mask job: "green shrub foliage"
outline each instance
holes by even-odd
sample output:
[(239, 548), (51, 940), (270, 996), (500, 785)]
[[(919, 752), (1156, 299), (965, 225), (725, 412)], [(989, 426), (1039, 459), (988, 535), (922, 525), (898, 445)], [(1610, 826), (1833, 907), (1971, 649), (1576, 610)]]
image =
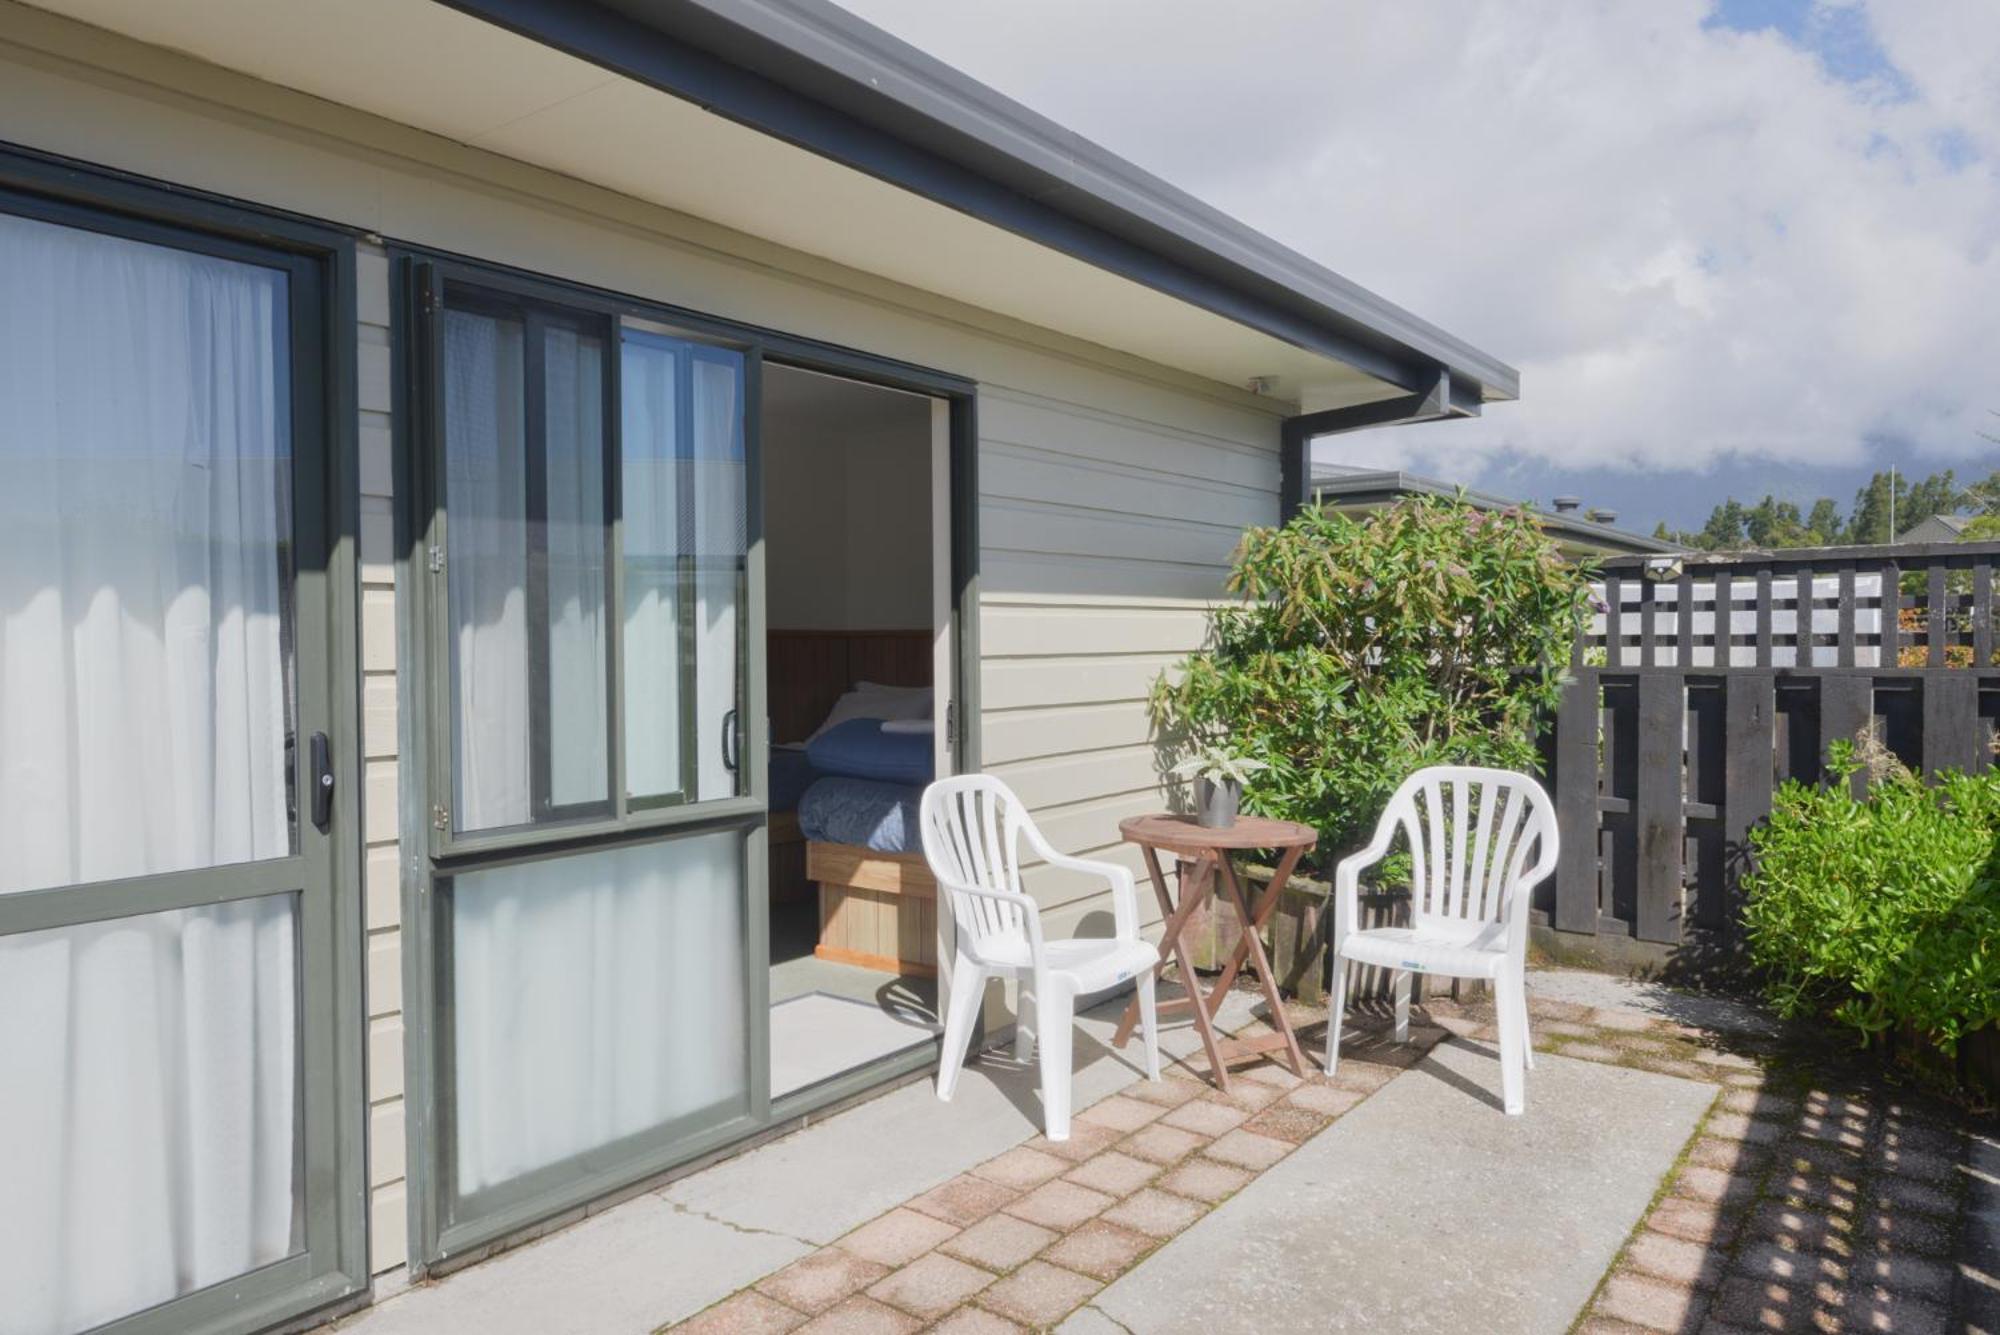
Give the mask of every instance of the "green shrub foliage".
[(1929, 786), (1900, 766), (1884, 766), (1859, 800), (1847, 780), (1860, 767), (1853, 744), (1838, 741), (1830, 747), (1834, 782), (1822, 789), (1789, 782), (1778, 792), (1770, 819), (1750, 834), (1756, 862), (1747, 880), (1746, 931), (1753, 962), (1761, 969), (1770, 1001), (1786, 1016), (1825, 1015), (1865, 1036), (1891, 1035), (1953, 1053), (1962, 1036), (2000, 1021), (2000, 769), (1972, 776), (1948, 771)]
[(1364, 516), (1307, 508), (1284, 527), (1251, 529), (1236, 554), (1229, 588), (1240, 600), (1213, 611), (1207, 645), (1154, 683), (1153, 717), (1167, 757), (1216, 741), (1267, 766), (1246, 785), (1245, 809), (1318, 829), (1325, 862), (1366, 841), (1392, 790), (1414, 769), (1434, 763), (1482, 764), (1532, 772), (1541, 768), (1536, 733), (1543, 715), (1553, 713), (1588, 595), (1588, 571), (1564, 559), (1533, 517), (1519, 510), (1483, 511), (1461, 502), (1421, 497)]

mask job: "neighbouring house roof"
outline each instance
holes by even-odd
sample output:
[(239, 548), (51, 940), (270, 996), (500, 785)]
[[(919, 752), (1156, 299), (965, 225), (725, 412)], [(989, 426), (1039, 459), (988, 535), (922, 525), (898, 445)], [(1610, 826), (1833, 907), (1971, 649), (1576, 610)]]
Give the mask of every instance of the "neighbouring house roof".
[(1271, 397), (1279, 410), (1326, 411), (1439, 392), (1463, 412), (1518, 395), (1516, 370), (825, 0), (347, 0), (328, 6), (271, 5), (265, 0), (206, 0), (200, 5), (132, 5), (122, 0), (33, 0), (35, 7), (682, 213), (941, 297)]
[(1316, 503), (1344, 509), (1368, 509), (1388, 505), (1409, 496), (1424, 495), (1452, 498), (1462, 495), (1467, 502), (1483, 510), (1521, 508), (1535, 515), (1549, 534), (1568, 552), (1600, 556), (1666, 554), (1684, 550), (1681, 546), (1591, 520), (1583, 515), (1544, 510), (1527, 503), (1396, 470), (1342, 470), (1315, 472), (1310, 487)]
[(1951, 541), (1961, 537), (1965, 529), (1978, 516), (1973, 514), (1937, 514), (1928, 517), (1904, 532), (1897, 539), (1898, 543)]

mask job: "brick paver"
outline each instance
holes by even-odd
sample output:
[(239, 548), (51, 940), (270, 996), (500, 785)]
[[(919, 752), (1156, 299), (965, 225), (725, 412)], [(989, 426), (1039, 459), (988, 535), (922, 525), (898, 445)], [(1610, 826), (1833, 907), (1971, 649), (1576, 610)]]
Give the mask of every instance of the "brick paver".
[[(1768, 1038), (1742, 1046), (1663, 1019), (1533, 1000), (1535, 1045), (1574, 1058), (1639, 1067), (1713, 1083), (1718, 1101), (1575, 1327), (1588, 1335), (1797, 1330), (1954, 1331), (1951, 1304), (1962, 1188), (1960, 1131), (1949, 1116), (1901, 1093), (1885, 1094), (1833, 1057), (1800, 1058)], [(1049, 1328), (1263, 1172), (1283, 1172), (1283, 1159), (1417, 1060), (1447, 1031), (1491, 1036), (1491, 1005), (1431, 1001), (1408, 1049), (1389, 1044), (1381, 1017), (1350, 1019), (1339, 1075), (1329, 1081), (1313, 1065), (1304, 1079), (1273, 1063), (1238, 1068), (1228, 1095), (1178, 1069), (1079, 1111), (1066, 1142), (1034, 1137), (895, 1209), (677, 1327), (700, 1335), (936, 1331), (952, 1335), (1001, 1335)]]
[(1040, 1261), (1033, 1261), (991, 1286), (981, 1295), (980, 1306), (1034, 1327), (1051, 1327), (1101, 1289), (1101, 1281)]

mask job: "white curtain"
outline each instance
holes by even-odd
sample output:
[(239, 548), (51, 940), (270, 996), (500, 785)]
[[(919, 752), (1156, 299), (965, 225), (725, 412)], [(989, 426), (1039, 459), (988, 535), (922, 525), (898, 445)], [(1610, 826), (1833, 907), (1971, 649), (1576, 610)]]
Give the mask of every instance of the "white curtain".
[(480, 830), (526, 823), (531, 815), (527, 608), (526, 486), (523, 331), (519, 322), (448, 309), (444, 317), (448, 606), (452, 636), (453, 723), (455, 736), (454, 823), (460, 830)]
[(621, 409), (625, 718), (626, 773), (629, 793), (639, 798), (681, 792), (686, 781), (681, 772), (680, 598), (677, 579), (680, 549), (679, 356), (674, 345), (652, 336), (626, 333), (621, 352)]
[(740, 778), (749, 759), (741, 758), (735, 774), (725, 766), (721, 746), (725, 714), (738, 706), (742, 580), (747, 544), (745, 451), (742, 418), (742, 362), (736, 355), (704, 349), (695, 355), (692, 366), (694, 535), (697, 570), (696, 642), (697, 796), (702, 801), (731, 796), (745, 788)]
[[(285, 793), (286, 673), (281, 570), (289, 505), (286, 289), (280, 272), (17, 217), (0, 216), (0, 893), (280, 857), (292, 849)], [(0, 1333), (76, 1331), (275, 1260), (296, 1249), (296, 934), (289, 899), (276, 897), (0, 937)]]
[(452, 894), (457, 1172), (462, 1196), (683, 1117), (712, 1122), (742, 1108), (747, 1094), (742, 833), (722, 832), (469, 873), (457, 877)]
[(603, 342), (560, 327), (551, 327), (545, 343), (546, 489), (549, 641), (550, 793), (555, 805), (605, 801), (609, 794), (606, 536)]

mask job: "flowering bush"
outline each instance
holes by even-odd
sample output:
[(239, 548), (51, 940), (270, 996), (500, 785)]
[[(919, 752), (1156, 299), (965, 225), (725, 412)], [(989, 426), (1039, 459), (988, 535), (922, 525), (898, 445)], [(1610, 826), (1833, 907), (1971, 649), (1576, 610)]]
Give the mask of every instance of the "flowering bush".
[(1482, 511), (1461, 501), (1417, 498), (1363, 516), (1309, 507), (1282, 528), (1253, 528), (1239, 546), (1229, 587), (1241, 600), (1212, 611), (1208, 645), (1154, 683), (1154, 722), (1170, 755), (1221, 737), (1237, 753), (1265, 763), (1245, 790), (1247, 810), (1311, 825), (1321, 833), (1320, 855), (1329, 861), (1366, 840), (1394, 788), (1414, 769), (1428, 764), (1481, 764), (1526, 771), (1539, 770), (1538, 723), (1556, 706), (1575, 635), (1589, 602), (1588, 571), (1564, 559), (1532, 515), (1520, 510)]

